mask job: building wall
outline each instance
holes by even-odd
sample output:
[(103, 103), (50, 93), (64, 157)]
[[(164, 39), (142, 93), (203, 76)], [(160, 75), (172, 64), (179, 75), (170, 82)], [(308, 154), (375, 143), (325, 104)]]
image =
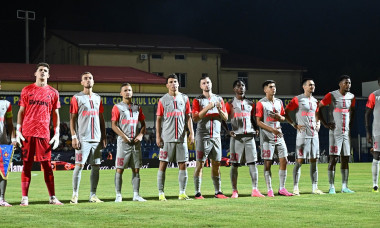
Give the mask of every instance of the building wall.
[(266, 80), (271, 79), (276, 81), (277, 93), (279, 95), (295, 95), (301, 93), (301, 85), (302, 71), (275, 71), (277, 70), (269, 71), (258, 71), (251, 69), (238, 69), (240, 70), (224, 69), (222, 67), (220, 74), (221, 90), (221, 94), (229, 94), (233, 93), (232, 86), (234, 81), (238, 79), (238, 72), (248, 72), (248, 89), (247, 94), (263, 94), (262, 84)]

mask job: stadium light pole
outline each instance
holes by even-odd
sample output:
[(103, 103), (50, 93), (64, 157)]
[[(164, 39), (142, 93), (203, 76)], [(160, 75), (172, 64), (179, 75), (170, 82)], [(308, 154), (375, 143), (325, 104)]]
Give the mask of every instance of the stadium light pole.
[(26, 36), (25, 40), (26, 48), (26, 64), (29, 64), (29, 20), (35, 20), (35, 13), (34, 11), (22, 10), (17, 10), (17, 18), (20, 19), (24, 19), (25, 21), (25, 30)]

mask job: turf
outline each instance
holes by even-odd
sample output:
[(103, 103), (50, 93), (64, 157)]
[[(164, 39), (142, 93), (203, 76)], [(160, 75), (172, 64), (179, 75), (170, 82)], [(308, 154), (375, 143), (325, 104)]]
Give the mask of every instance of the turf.
[[(1, 216), (0, 221), (1, 227), (115, 227), (119, 226), (138, 227), (176, 227), (181, 226), (190, 227), (246, 227), (250, 226), (265, 227), (369, 227), (378, 226), (378, 216), (380, 212), (380, 193), (371, 193), (372, 181), (370, 163), (356, 163), (350, 165), (349, 187), (357, 193), (351, 194), (343, 194), (339, 192), (334, 195), (312, 195), (308, 163), (302, 166), (302, 174), (300, 184), (301, 196), (294, 197), (254, 198), (250, 197), (251, 183), (247, 167), (240, 167), (238, 183), (239, 199), (213, 199), (214, 190), (210, 176), (210, 168), (205, 168), (202, 189), (205, 200), (178, 201), (178, 184), (177, 169), (167, 169), (165, 191), (168, 201), (159, 203), (156, 182), (157, 169), (141, 169), (141, 194), (148, 202), (132, 202), (131, 172), (127, 169), (123, 176), (123, 203), (114, 203), (114, 170), (101, 170), (101, 174), (98, 189), (98, 197), (106, 202), (98, 204), (88, 203), (89, 193), (89, 179), (90, 171), (83, 171), (78, 205), (69, 205), (72, 192), (71, 183), (72, 171), (55, 171), (56, 195), (65, 205), (60, 206), (48, 205), (48, 195), (42, 172), (33, 172), (29, 196), (30, 205), (26, 207), (18, 206), (21, 198), (20, 179), (20, 173), (10, 173), (6, 195), (7, 201), (15, 206), (8, 208), (0, 207)], [(328, 192), (327, 168), (326, 164), (319, 164), (319, 187), (323, 192)], [(222, 188), (225, 194), (231, 196), (231, 191), (228, 167), (222, 167)], [(189, 167), (189, 181), (187, 189), (187, 194), (193, 198), (194, 188), (192, 174), (195, 169)], [(272, 174), (273, 188), (278, 189), (278, 166), (272, 166)], [(266, 194), (266, 189), (262, 171), (263, 167), (259, 165), (259, 189)], [(288, 165), (287, 189), (292, 191), (292, 165)], [(336, 190), (340, 190), (341, 175), (339, 170), (336, 175)]]

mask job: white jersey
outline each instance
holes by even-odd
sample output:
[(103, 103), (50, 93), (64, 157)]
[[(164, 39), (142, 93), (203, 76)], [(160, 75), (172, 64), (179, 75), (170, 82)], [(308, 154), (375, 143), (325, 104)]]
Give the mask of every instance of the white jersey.
[(7, 118), (12, 118), (12, 108), (10, 102), (6, 100), (0, 100), (0, 143), (2, 144), (6, 144), (8, 143), (7, 136), (7, 132), (5, 127), (5, 123)]
[(74, 95), (71, 101), (70, 108), (70, 113), (74, 113), (78, 114), (78, 116), (76, 124), (75, 129), (77, 133), (77, 136), (80, 141), (93, 142), (100, 142), (101, 138), (101, 134), (99, 114), (103, 112), (103, 107), (102, 103), (101, 98), (98, 94), (94, 93), (90, 96), (81, 92)]
[(380, 89), (379, 89), (370, 94), (366, 106), (367, 107), (373, 110), (373, 123), (372, 127), (373, 137), (380, 136)]

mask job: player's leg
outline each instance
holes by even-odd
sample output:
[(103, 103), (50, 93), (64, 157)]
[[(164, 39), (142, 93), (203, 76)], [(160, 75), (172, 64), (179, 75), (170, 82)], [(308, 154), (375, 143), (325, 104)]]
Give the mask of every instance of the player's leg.
[(350, 155), (351, 150), (350, 145), (350, 140), (348, 136), (345, 136), (342, 144), (341, 157), (341, 164), (342, 184), (342, 188), (341, 192), (344, 193), (354, 193), (354, 191), (350, 190), (348, 187), (349, 167), (349, 160), (351, 153)]
[(334, 194), (336, 193), (335, 188), (334, 181), (335, 183), (335, 170), (336, 164), (338, 160), (338, 150), (337, 139), (340, 140), (341, 140), (338, 136), (338, 138), (334, 135), (332, 131), (330, 129), (329, 134), (329, 144), (330, 148), (329, 153), (328, 175), (329, 183), (330, 187), (329, 188), (329, 192), (330, 194)]
[(325, 194), (320, 190), (318, 188), (318, 166), (317, 168), (319, 156), (320, 155), (319, 151), (319, 139), (320, 138), (316, 137), (312, 139), (311, 138), (312, 145), (311, 143), (310, 160), (310, 174), (312, 185), (312, 193), (315, 194)]
[(84, 165), (76, 163), (74, 168), (73, 173), (72, 185), (73, 189), (72, 199), (70, 201), (71, 204), (77, 204), (78, 202), (78, 197), (79, 189), (81, 178), (81, 174), (84, 167)]
[(296, 159), (295, 164), (293, 170), (293, 194), (296, 195), (300, 195), (299, 186), (299, 182), (301, 174), (301, 167), (305, 158), (306, 158), (308, 150), (307, 149), (308, 146), (312, 146), (308, 144), (309, 139), (301, 138), (301, 137), (296, 139)]
[(204, 198), (201, 193), (202, 173), (202, 171), (210, 149), (210, 140), (204, 140), (201, 138), (196, 138), (196, 166), (194, 170), (194, 177), (193, 175), (194, 180), (195, 194), (195, 199), (204, 199)]
[(25, 137), (25, 141), (23, 142), (22, 149), (23, 169), (21, 175), (21, 179), (22, 199), (20, 205), (21, 206), (28, 206), (28, 193), (31, 180), (31, 174), (32, 166), (34, 162), (35, 148), (35, 138), (33, 137)]
[(221, 186), (221, 182), (220, 163), (222, 155), (222, 151), (220, 138), (213, 138), (215, 139), (211, 139), (211, 144), (213, 145), (210, 152), (209, 157), (211, 160), (212, 167), (211, 168), (211, 177), (213, 182), (215, 193), (215, 198), (228, 198), (222, 193)]
[(122, 177), (124, 170), (124, 168), (116, 168), (115, 177), (115, 181), (114, 179), (115, 185), (115, 189), (116, 195), (115, 202), (122, 202), (122, 196), (121, 192), (122, 186), (122, 181), (123, 183)]
[(288, 161), (287, 158), (288, 154), (286, 145), (284, 140), (282, 138), (282, 143), (281, 143), (275, 146), (278, 152), (279, 161), (280, 165), (279, 170), (279, 183), (280, 183), (278, 195), (288, 196), (293, 196), (293, 194), (288, 192), (285, 187), (286, 180), (287, 176), (287, 165)]
[(104, 202), (103, 201), (99, 199), (96, 195), (97, 188), (99, 181), (100, 166), (101, 160), (101, 151), (100, 153), (101, 147), (101, 143), (90, 143), (91, 147), (90, 152), (89, 162), (91, 166), (90, 181), (90, 197), (89, 202), (100, 203)]
[(5, 193), (7, 184), (7, 180), (3, 179), (1, 175), (0, 176), (0, 206), (2, 206), (9, 207), (13, 205), (11, 205), (6, 201), (5, 200)]
[(141, 183), (140, 174), (140, 170), (142, 163), (142, 155), (141, 151), (140, 142), (134, 145), (132, 152), (132, 157), (130, 160), (130, 165), (132, 172), (132, 176), (133, 196), (133, 201), (138, 201), (142, 202), (146, 201), (145, 199), (141, 197), (139, 192), (140, 188), (140, 181)]
[(173, 154), (175, 151), (175, 147), (172, 145), (175, 143), (173, 143), (167, 142), (169, 143), (164, 143), (164, 147), (160, 149), (159, 156), (160, 163), (157, 175), (157, 183), (159, 194), (159, 200), (162, 201), (166, 201), (166, 199), (164, 193), (164, 189), (166, 173), (166, 169), (170, 158)]
[(293, 194), (296, 195), (300, 195), (299, 186), (299, 182), (301, 174), (301, 167), (304, 161), (304, 159), (302, 158), (297, 158), (293, 170)]
[(46, 185), (48, 189), (49, 195), (50, 197), (49, 204), (60, 205), (64, 204), (62, 203), (56, 198), (55, 194), (55, 190), (54, 177), (52, 168), (51, 163), (50, 161), (42, 161), (40, 162), (44, 170), (44, 177)]
[(373, 184), (373, 192), (379, 192), (378, 188), (378, 184), (379, 168), (380, 152), (378, 151), (374, 151), (372, 152), (373, 154), (372, 170)]
[(182, 142), (184, 143), (176, 143), (176, 159), (178, 166), (179, 170), (178, 172), (179, 192), (179, 199), (182, 200), (191, 200), (186, 194), (186, 190), (188, 179), (188, 174), (186, 162), (188, 161), (188, 151), (187, 142)]
[(272, 143), (266, 142), (261, 142), (261, 156), (264, 161), (264, 176), (267, 188), (267, 196), (270, 197), (274, 197), (274, 193), (272, 187), (271, 179), (272, 175), (271, 171), (271, 167), (273, 160), (274, 149), (274, 145)]
[(230, 165), (231, 163), (230, 170), (230, 177), (232, 189), (232, 194), (231, 198), (238, 198), (237, 182), (238, 174), (238, 166), (239, 168), (238, 157), (239, 159), (237, 152), (236, 154), (235, 145), (235, 138), (231, 137), (230, 140)]

